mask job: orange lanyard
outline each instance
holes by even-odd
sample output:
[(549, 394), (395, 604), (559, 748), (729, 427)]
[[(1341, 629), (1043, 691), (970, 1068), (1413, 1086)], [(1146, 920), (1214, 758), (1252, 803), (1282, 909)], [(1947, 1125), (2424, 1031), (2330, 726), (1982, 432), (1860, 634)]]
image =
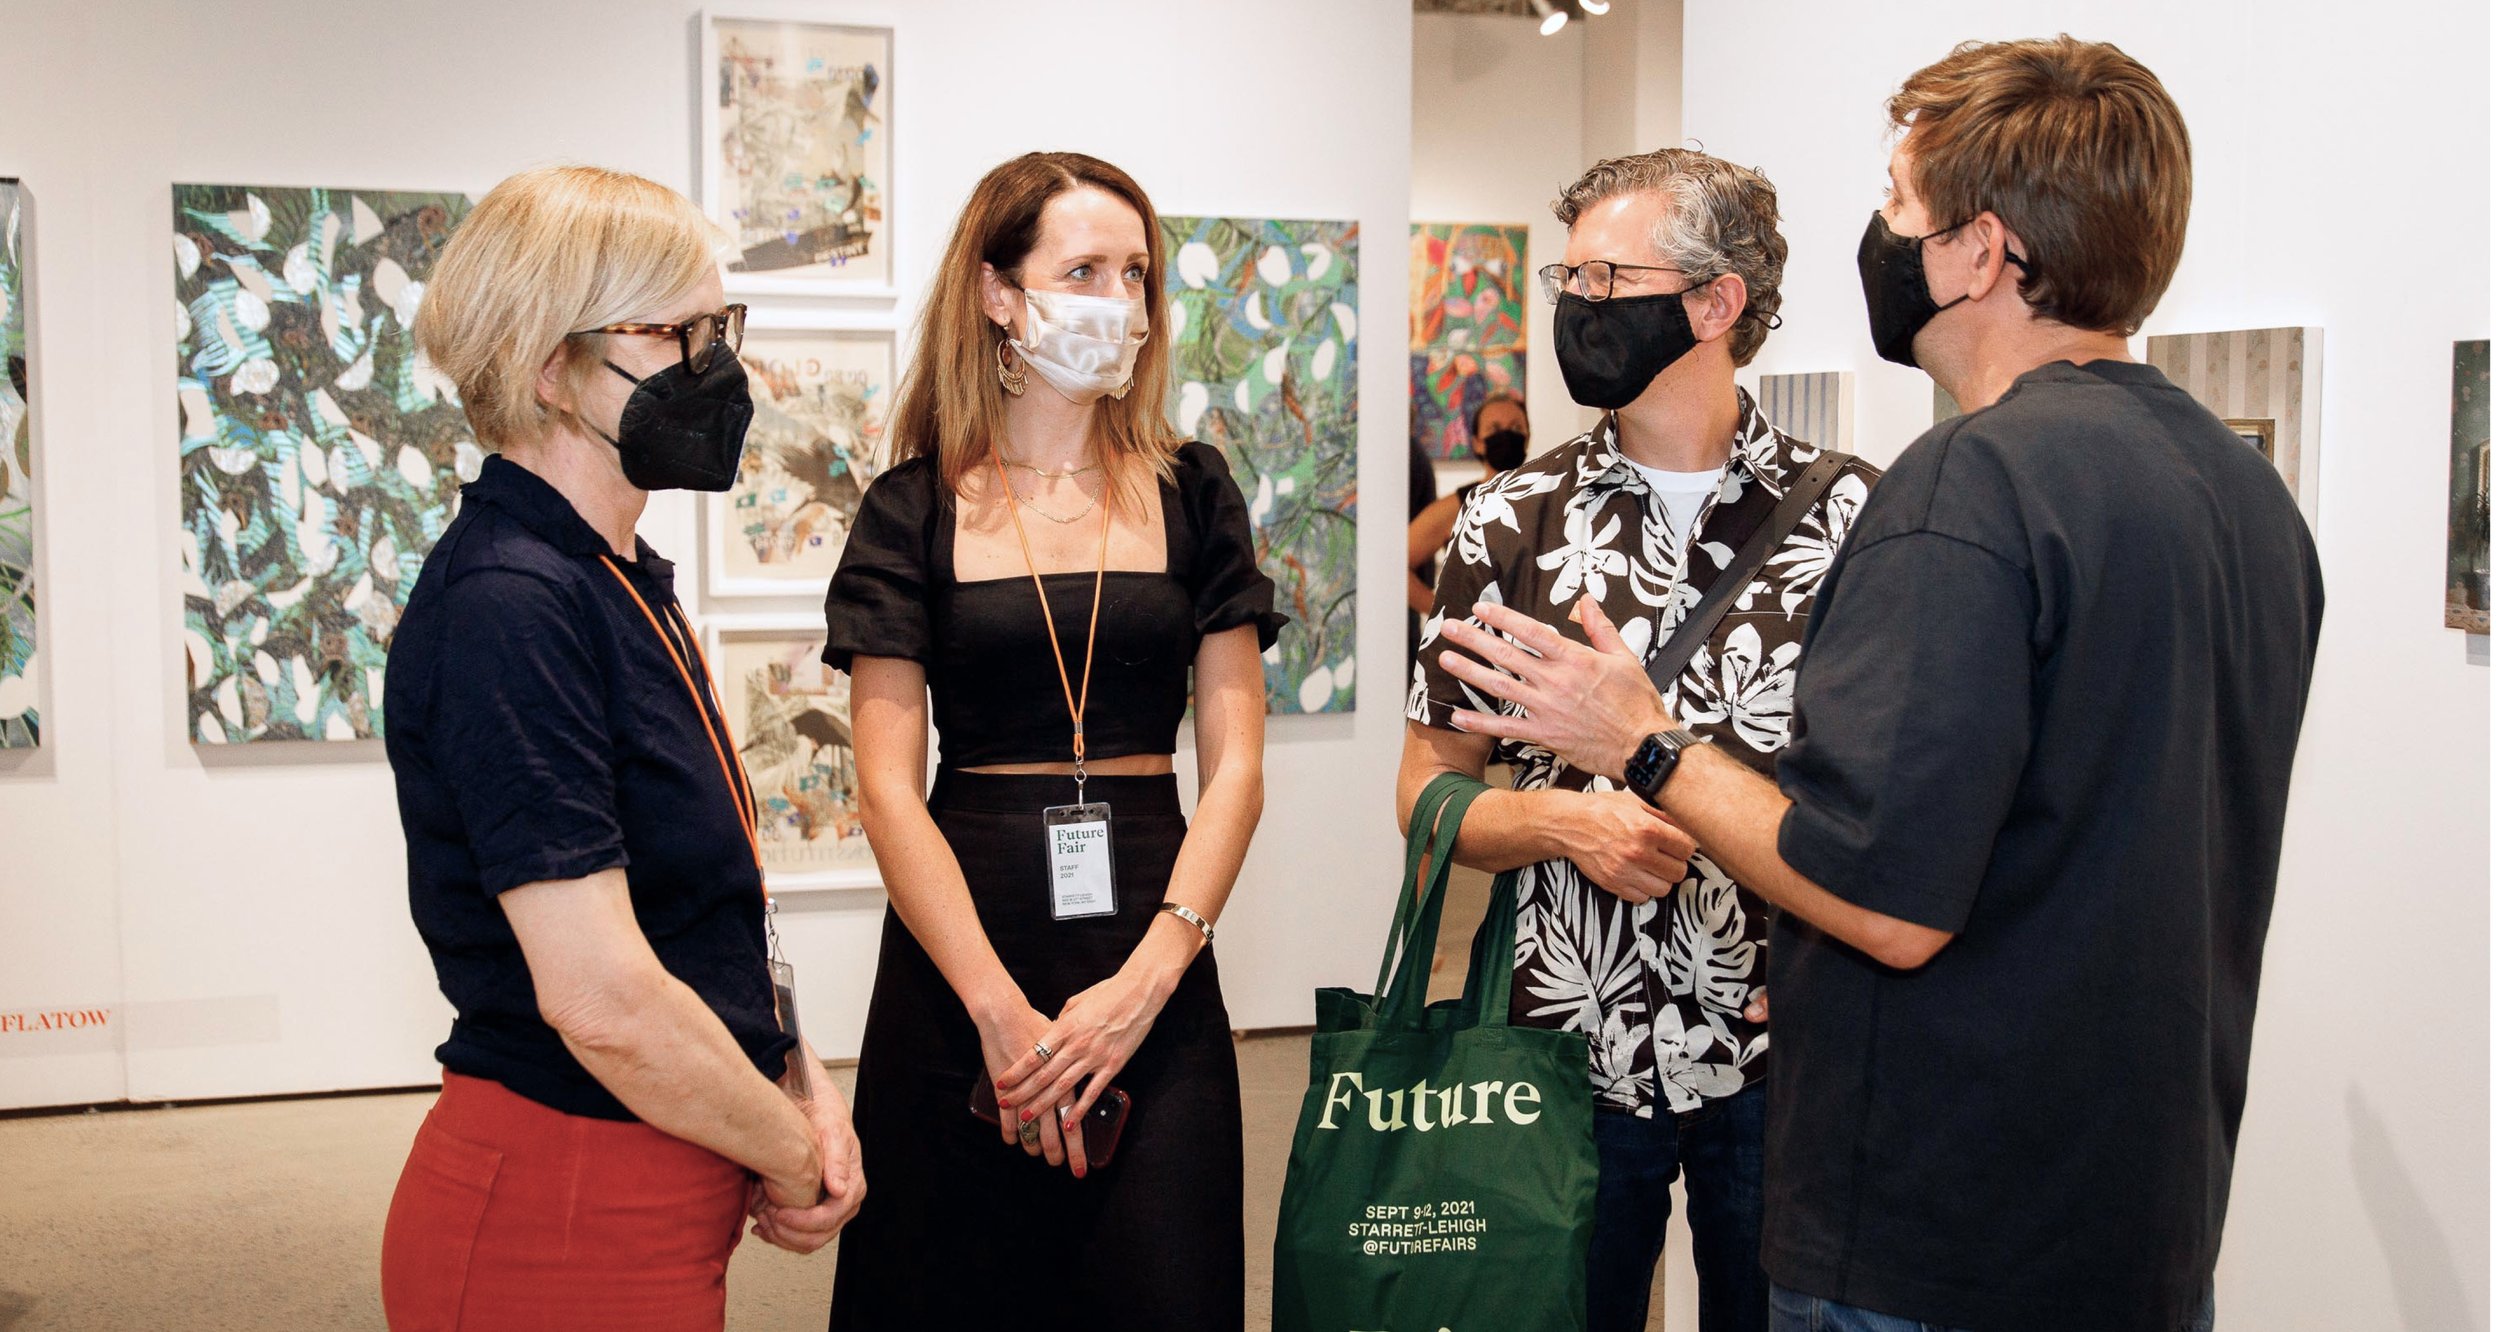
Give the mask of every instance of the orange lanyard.
[(1083, 803), (1085, 744), (1084, 716), (1090, 695), (1090, 680), (1112, 522), (1107, 473), (1102, 529), (1091, 617), (1089, 621), (1085, 661), (1080, 685), (1072, 689), (1051, 608), (1018, 511), (1019, 502), (1000, 457), (993, 451), (993, 463), (1003, 489), (1008, 510), (1041, 605), (1047, 633), (1073, 726), (1073, 752), (1079, 804)]
[[(644, 598), (627, 577), (613, 555), (605, 555), (604, 564), (636, 604), (668, 654), (704, 728), (761, 877), (763, 869), (758, 831), (758, 815), (752, 792), (741, 767), (731, 764), (730, 755), (735, 750), (734, 735), (725, 750), (721, 734), (727, 730), (725, 716), (716, 731), (713, 710), (707, 708), (691, 667)], [(681, 610), (671, 605), (672, 619), (693, 651), (708, 690), (712, 670)], [(769, 888), (765, 898), (770, 902)]]

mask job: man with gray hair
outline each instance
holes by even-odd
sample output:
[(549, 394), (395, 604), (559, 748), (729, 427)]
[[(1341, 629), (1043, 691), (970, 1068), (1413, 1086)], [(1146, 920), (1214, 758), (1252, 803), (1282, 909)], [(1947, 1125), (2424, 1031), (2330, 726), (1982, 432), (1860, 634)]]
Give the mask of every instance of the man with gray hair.
[[(1506, 605), (1584, 643), (1577, 606), (1593, 597), (1650, 667), (1670, 716), (1766, 775), (1787, 741), (1799, 648), (1816, 590), (1877, 474), (1773, 428), (1734, 379), (1776, 325), (1785, 255), (1774, 188), (1758, 173), (1693, 150), (1671, 149), (1599, 162), (1563, 193), (1554, 210), (1570, 230), (1564, 262), (1538, 274), (1555, 312), (1554, 345), (1573, 398), (1608, 413), (1596, 430), (1481, 485), (1463, 511), (1437, 588), (1412, 686), (1397, 805), (1402, 824), (1434, 775), (1485, 773), (1496, 743), (1452, 727), (1453, 709), (1500, 712), (1504, 705), (1473, 688), (1441, 640), (1444, 623), (1469, 621), (1478, 602)], [(1467, 812), (1455, 858), (1485, 871), (1521, 870), (1512, 1020), (1582, 1033), (1589, 1038), (1600, 1174), (1597, 1224), (1588, 1264), (1590, 1332), (1630, 1332), (1643, 1326), (1679, 1173), (1686, 1179), (1702, 1332), (1746, 1332), (1768, 1326), (1768, 1285), (1760, 1264), (1767, 1004), (1764, 906), (1625, 784), (1572, 768), (1541, 747), (1502, 742), (1515, 787), (1486, 794)]]

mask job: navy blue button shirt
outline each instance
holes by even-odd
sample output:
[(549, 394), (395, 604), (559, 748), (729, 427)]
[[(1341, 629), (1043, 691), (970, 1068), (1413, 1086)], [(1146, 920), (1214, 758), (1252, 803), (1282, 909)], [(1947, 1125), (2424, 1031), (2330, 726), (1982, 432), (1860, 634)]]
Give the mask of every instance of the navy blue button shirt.
[[(411, 910), (457, 1018), (437, 1056), (448, 1070), (491, 1080), (563, 1113), (622, 1120), (634, 1117), (578, 1063), (539, 1014), (529, 969), (496, 896), (515, 887), (623, 868), (637, 920), (663, 966), (704, 1000), (766, 1076), (778, 1076), (791, 1041), (778, 1030), (767, 959), (761, 881), (738, 801), (724, 775), (717, 703), (696, 664), (701, 713), (671, 652), (697, 663), (672, 591), (673, 566), (638, 541), (635, 561), (612, 560), (605, 542), (556, 489), (529, 471), (496, 455), (463, 491), (463, 508), (426, 561), (391, 645), (385, 689), (386, 740), (407, 843)], [(613, 570), (629, 577), (660, 627), (635, 602)]]

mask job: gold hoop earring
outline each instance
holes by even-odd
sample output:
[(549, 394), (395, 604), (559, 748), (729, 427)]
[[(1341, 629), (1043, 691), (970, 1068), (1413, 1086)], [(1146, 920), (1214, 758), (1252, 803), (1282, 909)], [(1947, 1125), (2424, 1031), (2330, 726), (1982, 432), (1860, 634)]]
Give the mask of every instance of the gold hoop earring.
[(1028, 375), (1014, 352), (1010, 341), (1002, 337), (997, 346), (998, 356), (997, 377), (1001, 387), (1011, 396), (1020, 397), (1027, 391)]

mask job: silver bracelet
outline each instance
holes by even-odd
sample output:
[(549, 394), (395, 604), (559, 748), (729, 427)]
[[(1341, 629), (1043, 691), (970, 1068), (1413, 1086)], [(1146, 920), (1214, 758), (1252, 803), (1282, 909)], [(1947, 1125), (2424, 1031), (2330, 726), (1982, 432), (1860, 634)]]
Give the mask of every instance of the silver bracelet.
[(1173, 902), (1164, 902), (1158, 910), (1175, 916), (1200, 930), (1206, 944), (1211, 945), (1215, 937), (1215, 927), (1201, 915), (1185, 905)]

